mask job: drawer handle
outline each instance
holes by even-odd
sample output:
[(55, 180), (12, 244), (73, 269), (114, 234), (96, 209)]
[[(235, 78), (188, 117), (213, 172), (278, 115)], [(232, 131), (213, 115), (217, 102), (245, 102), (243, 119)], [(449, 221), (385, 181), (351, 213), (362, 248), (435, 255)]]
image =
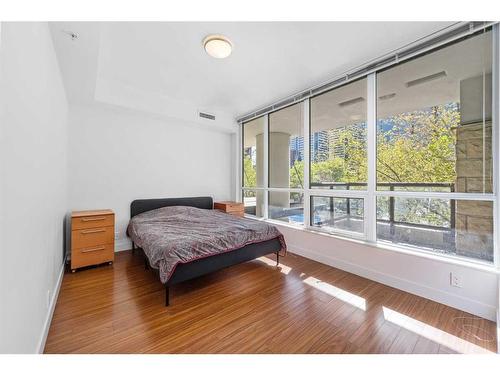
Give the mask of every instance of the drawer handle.
[(82, 218), (81, 220), (82, 222), (99, 221), (105, 220), (105, 217), (96, 217), (94, 218)]
[(95, 229), (93, 230), (85, 230), (80, 233), (85, 234), (91, 234), (103, 232), (107, 231), (104, 229)]
[(101, 247), (92, 248), (81, 250), (82, 253), (85, 253), (98, 251), (105, 250), (105, 246), (99, 246)]

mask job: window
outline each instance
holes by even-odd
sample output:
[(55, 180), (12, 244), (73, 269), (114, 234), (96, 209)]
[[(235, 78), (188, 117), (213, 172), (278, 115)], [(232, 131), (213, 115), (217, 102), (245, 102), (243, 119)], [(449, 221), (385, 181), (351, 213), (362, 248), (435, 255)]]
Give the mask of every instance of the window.
[(350, 190), (364, 190), (367, 186), (367, 160), (366, 127), (367, 79), (362, 79), (312, 98), (310, 104), (310, 188)]
[(264, 116), (243, 124), (243, 187), (264, 187), (264, 170), (263, 165), (264, 161), (264, 157), (263, 153), (264, 149), (263, 143), (264, 125)]
[(496, 210), (495, 163), (500, 135), (493, 117), (493, 76), (499, 76), (498, 66), (493, 64), (493, 30), (487, 29), (339, 86), (309, 98), (297, 99), (294, 104), (243, 124), (243, 141), (244, 175), (242, 187), (246, 212), (252, 215), (311, 229), (404, 247), (408, 250), (423, 251), (491, 264), (494, 260)]
[[(491, 32), (486, 32), (393, 67), (377, 74), (377, 190), (389, 192), (386, 196), (377, 198), (377, 239), (408, 245), (422, 247), (435, 252), (457, 255), (488, 261), (493, 261), (493, 227), (492, 202), (480, 201), (454, 200), (452, 193), (483, 194), (493, 193), (492, 132), (492, 41)], [(447, 195), (443, 199), (419, 197), (420, 192), (437, 192)], [(412, 198), (399, 197), (397, 192), (415, 192)]]
[(304, 141), (303, 132), (304, 124), (303, 103), (299, 103), (274, 112), (269, 115), (269, 156), (268, 160), (269, 176), (269, 188), (284, 189), (279, 191), (270, 191), (268, 197), (268, 218), (282, 221), (296, 225), (303, 225), (304, 221), (303, 214), (304, 194), (289, 190), (298, 188), (304, 189)]
[(299, 103), (269, 114), (269, 186), (273, 188), (304, 188), (303, 179), (303, 160), (304, 148), (303, 125), (303, 104)]
[(493, 262), (493, 207), (492, 202), (486, 201), (457, 200), (449, 199), (425, 198), (377, 197), (377, 235), (378, 239), (449, 255), (456, 255)]
[(304, 221), (303, 211), (304, 199), (303, 193), (293, 192), (285, 192), (269, 191), (269, 209), (268, 218), (277, 220), (296, 225), (303, 225)]
[(361, 234), (364, 233), (364, 208), (363, 199), (359, 198), (337, 197), (311, 196), (311, 226), (322, 228), (328, 231), (347, 231)]
[(243, 196), (244, 208), (245, 214), (247, 214), (258, 217), (263, 217), (264, 203), (263, 196), (265, 192), (261, 190), (256, 191), (254, 190), (243, 190)]
[(401, 64), (377, 74), (377, 181), (379, 190), (431, 191), (471, 193), (492, 193), (492, 128), (491, 124), (492, 102), (492, 43), (490, 31)]
[[(242, 178), (242, 186), (245, 188), (262, 188), (264, 185), (264, 141), (265, 121), (265, 117), (260, 117), (244, 124), (242, 128), (243, 138), (243, 155)], [(265, 192), (261, 190), (249, 190), (245, 189), (242, 194), (245, 208), (245, 213), (253, 216), (260, 217), (264, 217), (264, 196)]]

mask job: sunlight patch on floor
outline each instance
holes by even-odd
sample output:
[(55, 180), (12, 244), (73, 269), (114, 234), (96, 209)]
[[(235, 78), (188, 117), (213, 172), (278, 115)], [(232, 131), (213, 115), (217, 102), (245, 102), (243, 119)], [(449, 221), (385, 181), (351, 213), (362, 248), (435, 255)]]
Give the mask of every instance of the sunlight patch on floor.
[(395, 311), (384, 306), (383, 309), (384, 319), (407, 330), (415, 333), (434, 342), (445, 346), (448, 348), (460, 353), (485, 354), (492, 354), (493, 352), (465, 340), (432, 326)]
[[(268, 258), (266, 257), (261, 257), (256, 259), (266, 264), (267, 265), (275, 267), (276, 265), (276, 261)], [(279, 264), (278, 267), (279, 268), (280, 268), (281, 273), (288, 275), (292, 268), (287, 266), (283, 264)]]
[(322, 281), (313, 277), (307, 277), (303, 282), (317, 289), (330, 295), (354, 306), (366, 312), (366, 300), (363, 298), (328, 283)]

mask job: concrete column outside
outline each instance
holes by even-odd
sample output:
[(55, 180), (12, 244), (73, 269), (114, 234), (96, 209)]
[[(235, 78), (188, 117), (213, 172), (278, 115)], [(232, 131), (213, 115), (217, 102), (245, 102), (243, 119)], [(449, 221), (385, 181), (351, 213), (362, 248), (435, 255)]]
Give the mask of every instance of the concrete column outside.
[[(491, 103), (492, 92), (491, 85), (491, 74), (487, 74), (484, 79), (482, 75), (465, 79), (460, 82), (460, 98), (461, 122), (456, 131), (456, 175), (455, 192), (474, 193), (492, 193), (492, 146)], [(456, 232), (455, 237), (457, 254), (486, 260), (493, 260), (493, 203), (486, 201), (472, 201), (462, 200), (456, 202)]]
[[(269, 187), (290, 188), (290, 165), (289, 144), (290, 134), (282, 132), (269, 132)], [(263, 134), (256, 135), (257, 153), (256, 157), (257, 169), (257, 182), (258, 186), (262, 186), (264, 181), (264, 162), (263, 157), (264, 147)], [(290, 194), (287, 192), (271, 192), (269, 196), (269, 205), (271, 214), (273, 209), (290, 208)], [(263, 192), (257, 192), (257, 208), (256, 210), (257, 216), (263, 215), (263, 205), (264, 201)]]

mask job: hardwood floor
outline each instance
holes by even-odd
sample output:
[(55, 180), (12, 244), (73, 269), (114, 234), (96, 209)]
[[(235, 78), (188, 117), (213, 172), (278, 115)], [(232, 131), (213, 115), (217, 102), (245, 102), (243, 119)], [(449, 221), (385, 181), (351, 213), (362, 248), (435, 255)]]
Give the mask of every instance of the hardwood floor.
[(155, 272), (144, 270), (142, 254), (125, 251), (116, 254), (114, 265), (94, 268), (65, 274), (45, 349), (46, 353), (488, 353), (496, 353), (496, 327), (494, 323), (446, 306), (292, 254), (282, 259), (282, 265), (276, 269), (274, 258), (262, 258), (226, 269), (171, 288), (171, 307), (164, 307), (164, 290)]

